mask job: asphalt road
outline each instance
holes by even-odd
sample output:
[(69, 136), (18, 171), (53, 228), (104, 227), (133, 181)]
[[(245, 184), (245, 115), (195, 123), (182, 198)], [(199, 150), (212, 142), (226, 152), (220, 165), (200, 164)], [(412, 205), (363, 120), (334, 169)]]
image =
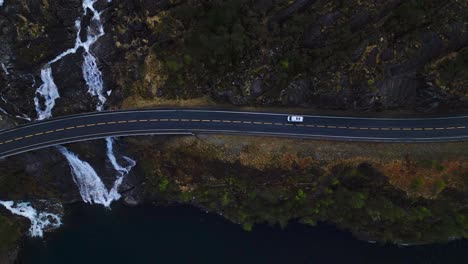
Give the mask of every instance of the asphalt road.
[(0, 158), (55, 145), (114, 136), (150, 135), (161, 134), (209, 134), (207, 133), (290, 137), (335, 140), (379, 142), (436, 142), (468, 140), (468, 116), (437, 118), (399, 119), (313, 116), (305, 115), (303, 124), (292, 124), (287, 122), (287, 114), (206, 110), (187, 110), (159, 109), (157, 110), (137, 110), (100, 112), (56, 118), (38, 122), (34, 122), (8, 130), (0, 131)]

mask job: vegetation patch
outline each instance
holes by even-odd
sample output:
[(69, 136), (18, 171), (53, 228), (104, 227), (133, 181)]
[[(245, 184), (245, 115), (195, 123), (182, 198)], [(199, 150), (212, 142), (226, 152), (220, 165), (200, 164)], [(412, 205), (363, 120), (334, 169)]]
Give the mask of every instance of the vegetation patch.
[[(244, 229), (251, 230), (258, 223), (285, 226), (292, 220), (299, 220), (304, 223), (314, 225), (318, 222), (331, 222), (364, 238), (398, 243), (443, 241), (456, 237), (464, 237), (468, 228), (468, 207), (462, 202), (468, 194), (465, 179), (468, 169), (464, 163), (467, 154), (461, 145), (462, 156), (448, 158), (444, 161), (428, 162), (427, 158), (441, 153), (424, 154), (426, 145), (413, 145), (411, 151), (401, 158), (389, 161), (379, 160), (376, 154), (395, 147), (390, 144), (379, 144), (380, 148), (371, 148), (374, 155), (367, 156), (362, 154), (352, 156), (348, 149), (367, 146), (363, 143), (349, 143), (309, 141), (248, 139), (244, 137), (218, 136), (198, 138), (191, 137), (155, 138), (147, 142), (126, 139), (133, 147), (134, 155), (144, 155), (144, 187), (147, 198), (175, 202), (188, 203), (221, 213), (234, 222), (242, 224)], [(338, 153), (327, 152), (339, 147), (342, 151)], [(422, 171), (414, 175), (412, 169)]]

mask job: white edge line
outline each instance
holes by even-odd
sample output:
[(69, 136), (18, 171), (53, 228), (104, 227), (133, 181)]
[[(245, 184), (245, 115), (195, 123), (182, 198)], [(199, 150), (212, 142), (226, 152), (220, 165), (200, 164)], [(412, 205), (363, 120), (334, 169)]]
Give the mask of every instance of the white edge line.
[[(183, 109), (167, 110), (149, 109), (147, 110), (144, 109), (140, 110), (120, 110), (116, 111), (94, 112), (76, 115), (68, 117), (65, 116), (54, 119), (45, 120), (41, 121), (37, 121), (14, 128), (8, 130), (0, 131), (0, 135), (16, 131), (20, 129), (34, 127), (40, 125), (52, 124), (57, 122), (64, 121), (79, 119), (96, 117), (97, 116), (116, 115), (121, 114), (123, 115), (139, 113), (147, 113), (170, 112), (184, 112), (217, 113), (243, 114), (258, 115), (283, 116), (289, 116), (287, 114), (256, 112), (229, 111), (217, 110), (201, 110)], [(373, 118), (349, 117), (327, 116), (320, 116), (304, 115), (304, 117), (313, 118), (329, 119), (360, 120), (383, 121), (418, 121), (433, 120), (456, 119), (463, 119), (468, 118), (468, 116), (449, 117), (441, 118)]]
[(220, 130), (194, 129), (186, 130), (186, 131), (178, 129), (160, 129), (156, 130), (130, 130), (114, 132), (88, 134), (87, 136), (78, 136), (66, 138), (62, 138), (58, 140), (52, 140), (23, 147), (8, 151), (0, 154), (0, 158), (11, 156), (17, 154), (58, 145), (104, 138), (109, 136), (118, 137), (159, 134), (172, 135), (191, 135), (195, 132), (215, 134), (241, 134), (254, 135), (277, 136), (287, 136), (303, 138), (333, 139), (350, 140), (356, 140), (372, 142), (380, 141), (385, 142), (402, 143), (406, 142), (408, 143), (448, 141), (468, 139), (468, 136), (458, 137), (419, 138), (385, 138), (363, 137), (351, 137), (339, 136), (321, 135), (299, 134), (289, 133), (267, 132), (269, 133), (254, 131)]

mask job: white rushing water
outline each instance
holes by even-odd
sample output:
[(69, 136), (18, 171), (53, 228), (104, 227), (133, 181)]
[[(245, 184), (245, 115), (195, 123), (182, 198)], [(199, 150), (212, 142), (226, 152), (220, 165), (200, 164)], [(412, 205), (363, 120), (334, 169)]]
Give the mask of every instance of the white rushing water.
[(100, 204), (109, 207), (112, 202), (119, 200), (121, 196), (118, 191), (118, 189), (122, 183), (124, 178), (136, 163), (134, 160), (124, 156), (123, 159), (129, 163), (125, 168), (118, 163), (113, 150), (113, 139), (107, 137), (107, 156), (113, 167), (117, 171), (117, 176), (112, 188), (108, 191), (101, 179), (96, 172), (88, 162), (82, 160), (75, 154), (63, 147), (58, 147), (59, 151), (66, 157), (69, 162), (74, 181), (78, 187), (82, 198), (84, 202), (94, 204)]
[[(90, 25), (87, 29), (87, 37), (84, 43), (80, 37), (82, 28), (80, 19), (75, 20), (75, 26), (77, 31), (77, 35), (74, 47), (62, 53), (48, 63), (41, 71), (41, 79), (43, 84), (36, 90), (36, 96), (34, 99), (38, 121), (52, 117), (52, 111), (55, 105), (55, 101), (60, 97), (59, 90), (53, 78), (53, 73), (51, 65), (68, 55), (76, 53), (80, 48), (84, 48), (82, 70), (84, 79), (87, 85), (89, 94), (98, 98), (99, 101), (96, 107), (96, 111), (103, 111), (106, 100), (103, 83), (102, 72), (99, 70), (96, 58), (92, 53), (91, 46), (101, 37), (105, 34), (103, 25), (101, 21), (101, 13), (94, 8), (94, 3), (98, 0), (83, 0), (84, 18), (89, 10), (93, 13)], [(114, 139), (110, 138), (106, 138), (107, 156), (112, 166), (117, 173), (115, 182), (110, 190), (108, 191), (101, 179), (89, 163), (81, 160), (78, 156), (64, 147), (60, 146), (58, 148), (68, 161), (70, 166), (73, 179), (78, 187), (81, 196), (84, 202), (103, 205), (108, 208), (112, 202), (122, 198), (118, 191), (122, 183), (124, 178), (137, 163), (129, 157), (123, 156), (121, 157), (129, 164), (125, 167), (119, 164), (113, 150)], [(51, 229), (58, 228), (61, 224), (60, 216), (47, 212), (39, 212), (31, 206), (29, 202), (16, 203), (12, 201), (0, 201), (0, 204), (9, 210), (14, 214), (28, 218), (31, 222), (30, 235), (34, 237), (42, 237), (45, 229)], [(1, 62), (1, 67), (7, 76), (9, 73), (5, 65)], [(31, 121), (30, 117), (24, 115), (16, 117), (25, 119)], [(0, 6), (3, 6), (3, 0), (0, 0)], [(1, 98), (5, 103), (7, 100), (2, 96)], [(107, 95), (109, 96), (112, 90), (108, 90)], [(0, 112), (7, 113), (0, 107)]]
[(107, 156), (110, 162), (117, 173), (116, 180), (110, 192), (112, 197), (118, 197), (116, 200), (120, 199), (121, 196), (118, 192), (118, 190), (123, 181), (124, 178), (131, 170), (136, 164), (136, 162), (132, 159), (126, 156), (122, 156), (122, 158), (129, 164), (125, 167), (121, 166), (117, 161), (117, 159), (115, 156), (113, 148), (114, 140), (113, 138), (108, 137), (106, 140), (107, 152)]
[(73, 179), (79, 188), (80, 194), (84, 202), (94, 204), (101, 204), (107, 207), (109, 207), (112, 201), (120, 199), (120, 195), (114, 193), (116, 192), (108, 192), (104, 184), (96, 172), (88, 162), (83, 161), (75, 154), (71, 152), (65, 148), (60, 146), (58, 148), (61, 153), (66, 157), (68, 161), (73, 175)]
[[(97, 0), (83, 0), (82, 4), (84, 12), (83, 17), (87, 15), (89, 9), (93, 15), (87, 30), (86, 42), (81, 40), (82, 23), (80, 18), (75, 21), (75, 26), (77, 31), (77, 35), (74, 47), (67, 50), (56, 57), (48, 63), (41, 73), (41, 77), (43, 84), (36, 92), (35, 102), (39, 120), (52, 117), (52, 110), (55, 104), (55, 100), (60, 98), (58, 89), (54, 82), (51, 64), (55, 63), (68, 55), (76, 53), (80, 48), (84, 48), (82, 70), (84, 79), (87, 85), (89, 94), (98, 98), (99, 102), (96, 107), (96, 110), (103, 111), (106, 100), (102, 77), (102, 72), (99, 70), (96, 58), (92, 53), (91, 48), (96, 41), (105, 34), (103, 24), (101, 20), (101, 13), (94, 8), (94, 5)], [(39, 96), (44, 100), (44, 106), (41, 106)]]
[[(42, 120), (52, 117), (52, 111), (55, 105), (55, 101), (60, 97), (59, 90), (54, 81), (51, 65), (69, 55), (77, 52), (83, 48), (83, 56), (82, 73), (90, 95), (99, 99), (95, 110), (100, 111), (104, 110), (104, 106), (107, 99), (105, 95), (102, 74), (98, 66), (97, 60), (91, 50), (94, 43), (105, 34), (103, 24), (101, 20), (101, 14), (93, 7), (97, 0), (83, 0), (82, 6), (84, 11), (83, 18), (91, 11), (92, 15), (90, 23), (86, 30), (86, 41), (81, 40), (82, 25), (81, 18), (75, 19), (75, 24), (77, 35), (74, 46), (59, 55), (49, 62), (41, 72), (41, 79), (43, 83), (37, 90), (34, 100), (37, 114), (37, 119)], [(82, 160), (75, 154), (64, 147), (58, 147), (59, 151), (64, 155), (69, 162), (74, 181), (78, 187), (81, 196), (84, 202), (103, 205), (109, 207), (111, 203), (121, 197), (118, 190), (124, 178), (137, 162), (123, 155), (122, 159), (129, 164), (125, 168), (118, 163), (114, 153), (113, 147), (114, 141), (112, 138), (107, 138), (107, 156), (110, 162), (117, 173), (115, 182), (109, 192), (99, 176), (89, 163)], [(110, 95), (109, 90), (106, 94)]]
[(90, 53), (85, 53), (84, 57), (83, 70), (83, 76), (85, 80), (88, 87), (88, 93), (93, 96), (97, 96), (99, 101), (96, 107), (96, 111), (101, 111), (104, 109), (104, 105), (107, 99), (103, 94), (103, 83), (102, 74), (100, 70), (98, 69), (95, 57)]
[(41, 96), (43, 98), (45, 107), (42, 107), (38, 96), (34, 98), (35, 108), (36, 106), (37, 118), (39, 120), (43, 120), (52, 117), (52, 109), (54, 108), (56, 99), (60, 98), (59, 92), (57, 87), (53, 79), (51, 66), (46, 67), (46, 68), (41, 70), (41, 79), (43, 83), (36, 91), (36, 94)]
[(30, 202), (24, 202), (16, 203), (12, 201), (0, 201), (1, 206), (2, 205), (14, 214), (28, 218), (31, 222), (31, 226), (29, 230), (29, 235), (33, 237), (42, 237), (45, 229), (54, 229), (60, 227), (62, 223), (60, 216), (52, 213), (46, 212), (39, 212), (31, 206)]

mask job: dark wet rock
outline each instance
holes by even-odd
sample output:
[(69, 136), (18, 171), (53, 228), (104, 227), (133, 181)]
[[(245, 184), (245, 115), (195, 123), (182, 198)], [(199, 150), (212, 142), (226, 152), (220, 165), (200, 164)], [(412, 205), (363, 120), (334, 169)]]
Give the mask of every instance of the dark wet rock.
[(363, 9), (359, 9), (355, 11), (350, 20), (350, 30), (353, 32), (355, 32), (359, 30), (364, 26), (368, 24), (372, 19), (371, 15), (367, 10)]
[(140, 203), (139, 202), (135, 197), (131, 196), (125, 196), (125, 198), (123, 200), (124, 204), (130, 206), (136, 206)]
[(259, 96), (264, 92), (264, 84), (262, 80), (260, 79), (256, 79), (252, 84), (250, 88), (250, 95), (254, 98), (258, 97)]
[(294, 3), (293, 3), (286, 8), (280, 11), (275, 15), (273, 17), (270, 21), (270, 23), (282, 23), (289, 18), (295, 13), (300, 11), (301, 10), (305, 9), (311, 5), (316, 1), (314, 0), (295, 0)]
[(263, 13), (265, 13), (269, 11), (273, 8), (275, 0), (259, 0), (254, 2), (254, 8), (258, 10)]
[(393, 59), (393, 49), (389, 48), (385, 48), (387, 49), (384, 49), (381, 55), (381, 58), (383, 62), (385, 62), (389, 61)]
[(367, 43), (363, 43), (355, 49), (351, 54), (351, 58), (352, 62), (356, 62), (361, 58), (365, 51), (367, 46)]
[(384, 80), (379, 88), (379, 92), (381, 97), (381, 101), (385, 108), (410, 107), (415, 103), (416, 94), (418, 90), (423, 88), (425, 85), (425, 80), (415, 76), (403, 76), (399, 77), (396, 77)]
[[(55, 116), (78, 113), (94, 111), (97, 103), (97, 98), (90, 96), (87, 91), (88, 89), (84, 80), (83, 79), (82, 65), (83, 61), (82, 52), (77, 52), (79, 53), (69, 55), (63, 59), (53, 64), (52, 68), (56, 85), (59, 87), (59, 91), (61, 98), (56, 101), (56, 107), (54, 113)], [(75, 100), (75, 98), (81, 98), (81, 100)]]
[(368, 55), (366, 61), (366, 65), (370, 67), (375, 67), (377, 64), (377, 56), (379, 51), (378, 48), (373, 48), (369, 54)]
[(306, 32), (304, 36), (304, 47), (311, 48), (313, 49), (316, 48), (324, 47), (326, 44), (324, 35), (323, 35), (321, 26), (317, 24), (315, 24), (310, 27)]
[(305, 106), (310, 98), (312, 93), (311, 90), (311, 81), (303, 79), (299, 79), (290, 83), (288, 87), (282, 91), (280, 96), (282, 104), (287, 106), (294, 105), (300, 105)]
[(308, 48), (318, 48), (323, 47), (329, 44), (327, 40), (327, 33), (328, 28), (336, 26), (338, 20), (342, 15), (340, 12), (336, 11), (327, 14), (319, 18), (317, 22), (313, 24), (305, 31), (304, 38), (304, 46)]

